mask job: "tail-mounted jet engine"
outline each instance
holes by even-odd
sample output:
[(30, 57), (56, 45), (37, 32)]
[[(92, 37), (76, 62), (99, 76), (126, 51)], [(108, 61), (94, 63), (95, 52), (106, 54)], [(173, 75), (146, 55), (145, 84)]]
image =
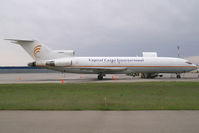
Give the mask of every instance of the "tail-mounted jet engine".
[(28, 62), (28, 66), (35, 67), (65, 67), (73, 65), (72, 64), (72, 60), (70, 59), (56, 59), (54, 60), (36, 61), (29, 63)]

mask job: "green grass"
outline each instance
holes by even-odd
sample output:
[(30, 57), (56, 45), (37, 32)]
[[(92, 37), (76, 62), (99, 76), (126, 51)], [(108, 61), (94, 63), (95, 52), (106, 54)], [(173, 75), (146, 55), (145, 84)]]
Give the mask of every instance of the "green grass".
[[(199, 110), (199, 82), (145, 82), (143, 83), (91, 83), (59, 84), (0, 84), (0, 110)], [(104, 105), (104, 98), (106, 97), (107, 106)]]

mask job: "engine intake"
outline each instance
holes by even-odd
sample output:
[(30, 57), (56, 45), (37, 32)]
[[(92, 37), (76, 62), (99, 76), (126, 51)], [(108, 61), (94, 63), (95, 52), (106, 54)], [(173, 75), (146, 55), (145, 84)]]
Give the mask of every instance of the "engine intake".
[(74, 50), (56, 50), (54, 51), (60, 55), (63, 55), (67, 57), (74, 56), (75, 54)]

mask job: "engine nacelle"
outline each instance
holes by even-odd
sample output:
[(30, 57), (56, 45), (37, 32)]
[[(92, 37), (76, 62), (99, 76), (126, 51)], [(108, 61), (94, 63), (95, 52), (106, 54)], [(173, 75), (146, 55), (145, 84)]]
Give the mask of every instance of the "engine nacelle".
[(46, 62), (46, 66), (53, 66), (62, 67), (71, 66), (72, 64), (72, 60), (70, 59), (54, 59), (56, 60), (48, 61)]
[(55, 50), (55, 52), (61, 55), (67, 56), (71, 57), (69, 56), (74, 56), (75, 54), (76, 53), (72, 50)]
[(46, 61), (35, 61), (27, 64), (29, 65), (27, 66), (34, 67), (38, 67), (36, 66), (41, 67), (47, 66), (46, 65)]
[(62, 67), (71, 66), (72, 64), (72, 60), (70, 59), (64, 58), (62, 59), (49, 60), (45, 61), (47, 60), (43, 61), (37, 61), (29, 63), (28, 62), (28, 66), (34, 67), (38, 67), (36, 66), (41, 67), (56, 67), (54, 66), (58, 67)]

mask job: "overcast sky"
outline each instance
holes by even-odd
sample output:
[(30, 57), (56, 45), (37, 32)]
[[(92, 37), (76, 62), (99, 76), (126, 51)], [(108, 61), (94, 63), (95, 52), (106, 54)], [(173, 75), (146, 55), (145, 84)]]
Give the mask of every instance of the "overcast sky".
[(66, 49), (75, 50), (77, 56), (141, 56), (143, 51), (148, 51), (150, 52), (157, 51), (159, 56), (177, 57), (177, 45), (180, 45), (182, 57), (193, 56), (199, 55), (199, 0), (1, 0), (0, 9), (0, 48), (1, 66), (10, 65), (25, 65), (32, 60), (29, 56), (20, 46), (12, 44), (2, 39), (6, 38), (29, 39), (37, 40), (53, 49)]

